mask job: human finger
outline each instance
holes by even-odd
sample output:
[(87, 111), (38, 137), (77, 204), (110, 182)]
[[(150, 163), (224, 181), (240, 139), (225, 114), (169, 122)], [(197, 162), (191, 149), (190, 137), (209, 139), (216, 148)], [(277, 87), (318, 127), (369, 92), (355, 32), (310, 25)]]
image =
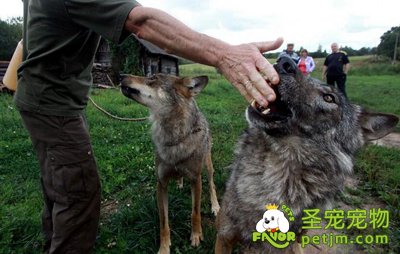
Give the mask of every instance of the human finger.
[(257, 72), (254, 72), (250, 74), (250, 81), (252, 82), (253, 88), (255, 88), (258, 92), (262, 94), (262, 96), (268, 100), (270, 102), (274, 101), (276, 97), (274, 90), (271, 88), (268, 79), (266, 80), (261, 73)]
[(239, 83), (234, 83), (236, 84), (233, 84), (243, 97), (249, 102), (250, 102), (254, 100), (248, 93), (245, 88), (243, 84)]
[(242, 81), (242, 84), (248, 95), (251, 96), (252, 99), (250, 100), (256, 100), (258, 104), (266, 107), (268, 105), (268, 101), (265, 97), (257, 88), (254, 82), (249, 79), (245, 81)]
[(275, 85), (279, 83), (279, 76), (272, 64), (268, 62), (268, 60), (262, 57), (264, 59), (261, 59), (256, 62), (256, 66), (258, 69), (263, 79), (272, 84)]
[(263, 53), (267, 51), (278, 49), (282, 44), (283, 43), (283, 39), (284, 38), (280, 37), (273, 41), (255, 42), (252, 44), (254, 45), (258, 48), (261, 53)]

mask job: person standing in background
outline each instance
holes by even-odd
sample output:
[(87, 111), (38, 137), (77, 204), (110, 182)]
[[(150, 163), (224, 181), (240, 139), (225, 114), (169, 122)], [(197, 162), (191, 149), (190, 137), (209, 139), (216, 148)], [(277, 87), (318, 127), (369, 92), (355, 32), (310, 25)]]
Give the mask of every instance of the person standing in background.
[(299, 60), (299, 57), (297, 53), (295, 52), (294, 51), (294, 44), (292, 43), (288, 43), (287, 45), (287, 49), (282, 51), (279, 55), (277, 61), (279, 61), (279, 60), (282, 56), (286, 56), (290, 58), (297, 64)]
[(331, 47), (332, 53), (326, 57), (323, 68), (322, 75), (323, 80), (327, 80), (326, 81), (328, 85), (335, 86), (335, 82), (339, 91), (343, 93), (347, 99), (347, 95), (345, 89), (345, 85), (347, 77), (348, 72), (350, 67), (350, 62), (348, 58), (347, 53), (339, 50), (337, 43), (332, 43)]
[(308, 51), (306, 49), (302, 49), (300, 55), (301, 53), (301, 56), (298, 63), (298, 66), (301, 71), (305, 76), (309, 77), (311, 72), (315, 69), (315, 63), (312, 57), (308, 55)]

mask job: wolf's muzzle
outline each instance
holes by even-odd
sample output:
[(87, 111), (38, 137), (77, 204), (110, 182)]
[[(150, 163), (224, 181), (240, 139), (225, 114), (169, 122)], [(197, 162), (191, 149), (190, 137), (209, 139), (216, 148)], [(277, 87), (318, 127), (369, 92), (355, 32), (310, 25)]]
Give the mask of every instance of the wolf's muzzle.
[(121, 86), (121, 90), (124, 95), (128, 97), (130, 97), (131, 94), (140, 94), (140, 91), (138, 89), (132, 88), (122, 84)]
[(274, 66), (276, 71), (280, 74), (296, 74), (297, 70), (297, 66), (295, 62), (290, 58), (285, 56), (282, 56)]

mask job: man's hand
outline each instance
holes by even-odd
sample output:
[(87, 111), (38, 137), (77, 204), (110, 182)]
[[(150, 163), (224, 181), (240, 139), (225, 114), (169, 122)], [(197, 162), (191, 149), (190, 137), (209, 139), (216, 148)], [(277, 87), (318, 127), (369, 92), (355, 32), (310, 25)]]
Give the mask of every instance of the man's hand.
[(322, 73), (322, 80), (325, 81), (326, 81), (326, 74), (327, 68), (324, 64), (323, 66)]
[(269, 86), (279, 84), (279, 77), (274, 68), (261, 53), (279, 48), (283, 42), (283, 38), (279, 38), (274, 41), (243, 44), (235, 46), (231, 46), (224, 49), (225, 51), (220, 54), (222, 56), (216, 67), (222, 72), (222, 73), (239, 91), (249, 102), (256, 100), (261, 105), (265, 107), (271, 102), (275, 100), (276, 96), (273, 89)]
[(344, 74), (347, 75), (350, 67), (350, 66), (349, 62), (348, 64), (345, 64), (343, 70), (344, 70)]

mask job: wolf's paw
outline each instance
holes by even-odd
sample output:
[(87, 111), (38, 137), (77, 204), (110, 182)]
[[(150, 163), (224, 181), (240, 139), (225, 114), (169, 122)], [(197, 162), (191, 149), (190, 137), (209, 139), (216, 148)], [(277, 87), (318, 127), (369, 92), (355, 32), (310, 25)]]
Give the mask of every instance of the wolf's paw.
[(179, 189), (183, 189), (183, 177), (181, 177), (177, 179), (177, 186)]
[(169, 233), (169, 230), (165, 230), (160, 236), (160, 248), (158, 252), (158, 254), (169, 254), (170, 252), (171, 241)]
[(215, 204), (212, 204), (212, 209), (211, 207), (212, 213), (215, 215), (213, 216), (217, 216), (218, 213), (220, 209), (220, 207), (217, 201)]
[(159, 250), (158, 253), (159, 254), (170, 254), (170, 250), (169, 245), (161, 245)]
[(191, 237), (191, 245), (194, 247), (196, 247), (200, 245), (200, 241), (203, 240), (203, 236), (202, 232), (192, 232)]

